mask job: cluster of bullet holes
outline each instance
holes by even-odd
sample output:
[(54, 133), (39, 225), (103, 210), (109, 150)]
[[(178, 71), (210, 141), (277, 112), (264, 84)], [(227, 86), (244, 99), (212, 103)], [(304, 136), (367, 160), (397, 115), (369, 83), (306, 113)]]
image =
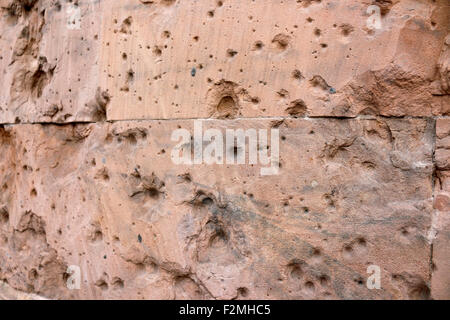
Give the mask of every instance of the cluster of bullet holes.
[(344, 245), (342, 253), (343, 257), (348, 260), (362, 257), (367, 251), (367, 243), (365, 239), (361, 237), (360, 237), (349, 243)]
[(316, 265), (322, 261), (322, 255), (321, 250), (317, 248), (313, 248), (311, 254), (311, 264), (308, 264), (306, 261), (298, 259), (292, 259), (287, 265), (287, 279), (291, 284), (290, 288), (288, 292), (295, 295), (299, 293), (304, 296), (311, 297), (319, 295), (324, 297), (328, 297), (332, 296), (331, 289), (331, 278), (324, 272), (318, 272)]
[[(282, 53), (289, 48), (291, 40), (291, 35), (286, 33), (278, 33), (271, 39), (271, 49)], [(297, 117), (305, 114), (304, 106), (300, 103), (293, 102), (286, 108), (289, 115)], [(217, 109), (234, 109), (233, 105), (236, 106), (236, 99), (231, 96), (223, 96), (217, 105)], [(162, 46), (158, 44), (151, 46), (147, 44), (147, 49), (151, 49), (154, 56), (158, 57), (163, 54), (163, 50), (167, 45)], [(190, 67), (188, 70), (191, 77), (197, 77), (204, 64), (201, 63)], [(355, 29), (349, 24), (344, 23), (339, 26), (343, 35), (347, 37)], [(131, 27), (133, 18), (130, 16), (122, 22), (121, 32), (129, 32), (128, 28)], [(253, 43), (251, 50), (256, 52), (264, 50), (265, 44), (259, 40)], [(129, 84), (133, 78), (128, 71), (126, 79), (126, 83), (120, 90), (128, 92), (130, 88)], [(321, 49), (314, 50), (313, 55), (317, 58), (319, 53), (329, 48), (327, 43), (321, 42), (319, 45)], [(293, 78), (299, 82), (305, 78), (299, 70), (293, 70), (292, 75)], [(231, 48), (226, 50), (226, 57), (231, 59), (238, 55), (238, 51)], [(172, 33), (166, 29), (161, 35), (162, 39), (169, 39)], [(231, 115), (227, 112), (218, 116), (220, 118), (234, 118), (234, 110)], [(259, 104), (261, 99), (257, 98), (249, 98), (250, 100), (244, 99), (244, 101), (250, 101), (254, 104)], [(322, 32), (317, 26), (314, 30), (314, 34), (318, 37), (322, 37)], [(213, 18), (216, 12), (214, 8), (206, 12), (209, 17)], [(325, 90), (332, 95), (337, 91), (329, 85)], [(200, 37), (195, 34), (192, 38), (194, 42), (199, 42)], [(302, 2), (302, 6), (307, 7), (316, 1), (310, 2)], [(223, 6), (223, 1), (216, 1), (217, 9)], [(122, 56), (123, 60), (128, 60), (128, 54), (123, 51)], [(162, 79), (163, 73), (153, 77), (154, 80)], [(315, 22), (313, 17), (309, 17), (305, 20), (309, 23)], [(318, 87), (314, 78), (311, 82), (313, 87)], [(179, 84), (172, 84), (175, 90), (179, 89)], [(208, 84), (214, 81), (210, 78), (206, 78)], [(266, 85), (266, 81), (260, 81), (261, 84)], [(137, 100), (144, 101), (140, 95)], [(253, 20), (253, 16), (249, 15), (249, 20)], [(211, 54), (208, 56), (212, 59), (214, 55)], [(222, 67), (217, 71), (223, 72)], [(167, 3), (174, 3), (177, 1), (170, 1)], [(179, 106), (179, 104), (171, 103), (175, 106)], [(241, 67), (240, 72), (245, 72)], [(294, 25), (294, 28), (298, 28), (298, 25)], [(260, 109), (264, 112), (266, 108)], [(156, 99), (154, 103), (159, 103)], [(334, 28), (338, 27), (335, 23)], [(188, 62), (192, 62), (189, 58)], [(319, 84), (319, 87), (324, 87)], [(152, 3), (157, 1), (151, 1)], [(193, 61), (196, 62), (195, 58)]]
[(132, 34), (131, 27), (132, 23), (132, 19), (133, 20), (131, 16), (130, 16), (123, 20), (120, 30), (121, 33), (128, 34)]

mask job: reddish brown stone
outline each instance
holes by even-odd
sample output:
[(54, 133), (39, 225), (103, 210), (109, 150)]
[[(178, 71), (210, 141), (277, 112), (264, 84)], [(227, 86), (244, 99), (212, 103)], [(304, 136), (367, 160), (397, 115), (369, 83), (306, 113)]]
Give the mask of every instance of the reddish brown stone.
[[(0, 0), (0, 257), (0, 298), (109, 299), (450, 299), (450, 223), (450, 11), (447, 0), (339, 1), (258, 1), (102, 0), (96, 1)], [(175, 130), (186, 129), (193, 133), (195, 120), (202, 121), (203, 129), (280, 130), (280, 158), (273, 161), (271, 169), (261, 163), (229, 164), (177, 164), (170, 158), (177, 142), (170, 139)], [(370, 268), (379, 266), (381, 273), (381, 290), (366, 287)], [(182, 147), (213, 147), (212, 143), (187, 138)], [(74, 268), (81, 271), (81, 289), (70, 289)], [(246, 147), (225, 147), (228, 154), (249, 157)], [(276, 150), (274, 145), (254, 144), (259, 152)], [(380, 9), (379, 25), (374, 28), (376, 10)], [(191, 148), (184, 155), (196, 154)]]
[[(278, 175), (260, 176), (261, 165), (173, 165), (170, 154), (175, 143), (170, 140), (172, 131), (180, 127), (192, 131), (193, 121), (141, 121), (69, 126), (15, 125), (3, 129), (7, 139), (2, 139), (2, 185), (8, 185), (1, 200), (9, 216), (2, 235), (12, 247), (0, 247), (4, 255), (23, 254), (23, 263), (17, 264), (17, 258), (2, 262), (0, 276), (10, 283), (16, 274), (15, 287), (27, 286), (31, 289), (41, 277), (62, 274), (43, 271), (31, 279), (23, 272), (11, 274), (8, 269), (37, 265), (40, 257), (30, 254), (32, 247), (45, 245), (63, 265), (80, 265), (83, 281), (81, 290), (65, 290), (61, 277), (53, 280), (52, 285), (39, 287), (41, 293), (48, 297), (106, 298), (236, 298), (244, 288), (248, 299), (276, 298), (289, 299), (305, 298), (334, 299), (366, 298), (405, 299), (429, 296), (429, 260), (431, 249), (427, 236), (431, 225), (432, 124), (424, 120), (297, 120), (284, 120), (280, 127), (280, 171)], [(204, 128), (253, 128), (270, 129), (272, 120), (204, 121)], [(370, 290), (365, 286), (368, 265), (380, 265), (382, 290)], [(24, 230), (21, 235), (28, 245), (16, 253), (11, 241), (19, 235), (17, 230)]]

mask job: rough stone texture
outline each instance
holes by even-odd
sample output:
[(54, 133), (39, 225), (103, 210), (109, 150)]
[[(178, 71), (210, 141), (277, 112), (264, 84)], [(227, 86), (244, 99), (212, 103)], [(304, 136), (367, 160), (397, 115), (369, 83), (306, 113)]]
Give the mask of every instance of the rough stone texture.
[(7, 284), (2, 282), (0, 282), (0, 300), (44, 300), (46, 299), (42, 297), (34, 294), (30, 294), (19, 291), (12, 288)]
[[(170, 159), (170, 133), (179, 126), (190, 129), (193, 121), (145, 121), (66, 126), (18, 125), (5, 127), (2, 136), (2, 203), (8, 217), (3, 224), (3, 254), (17, 254), (14, 258), (1, 262), (2, 278), (24, 288), (32, 288), (48, 297), (116, 298), (236, 298), (243, 294), (248, 298), (413, 298), (429, 296), (430, 262), (430, 245), (426, 237), (431, 225), (432, 202), (432, 124), (425, 120), (297, 120), (284, 120), (279, 127), (282, 137), (280, 174), (269, 178), (260, 175), (258, 166), (232, 165), (212, 165), (174, 166)], [(84, 284), (80, 291), (64, 292), (59, 281), (64, 277), (58, 271), (64, 265), (80, 265)], [(271, 128), (273, 121), (204, 121), (204, 128)], [(368, 290), (365, 285), (366, 269), (371, 263), (382, 267), (383, 290)], [(47, 266), (41, 261), (51, 254), (53, 263)]]
[(437, 170), (435, 185), (434, 210), (433, 232), (432, 236), (435, 237), (433, 244), (433, 297), (437, 299), (449, 299), (450, 295), (450, 282), (448, 279), (448, 270), (450, 270), (450, 250), (449, 246), (450, 240), (450, 151), (450, 119), (438, 119), (436, 125), (436, 150), (435, 154)]
[[(0, 41), (0, 71), (2, 82), (0, 90), (0, 120), (7, 123), (28, 122), (51, 122), (96, 121), (105, 118), (101, 96), (102, 92), (98, 85), (100, 46), (101, 9), (103, 2), (97, 1), (12, 0), (0, 0), (0, 30), (2, 30)], [(81, 21), (78, 21), (77, 10), (80, 10)]]
[[(448, 0), (348, 0), (246, 1), (120, 0), (0, 0), (0, 269), (0, 299), (446, 299), (450, 299), (450, 97), (450, 9)], [(261, 165), (175, 165), (170, 158), (176, 143), (170, 139), (174, 130), (184, 128), (193, 133), (194, 119), (202, 119), (203, 129), (280, 129), (279, 175), (261, 176)], [(369, 290), (366, 286), (368, 265), (381, 267), (381, 289)], [(80, 290), (68, 290), (68, 266), (80, 266), (82, 280)], [(382, 29), (368, 29), (368, 5), (380, 6)], [(245, 150), (226, 150), (239, 155)]]

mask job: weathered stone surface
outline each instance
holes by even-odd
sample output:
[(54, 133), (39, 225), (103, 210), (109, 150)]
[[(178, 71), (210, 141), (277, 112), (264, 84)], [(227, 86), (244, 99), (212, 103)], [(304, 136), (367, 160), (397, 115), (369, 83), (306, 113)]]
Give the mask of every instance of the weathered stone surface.
[[(291, 1), (173, 1), (105, 0), (101, 1), (81, 0), (74, 2), (46, 0), (23, 2), (16, 0), (1, 0), (2, 16), (0, 23), (2, 29), (0, 71), (2, 78), (0, 93), (0, 121), (5, 123), (24, 122), (59, 122), (137, 119), (151, 119), (288, 116), (338, 116), (353, 117), (363, 113), (387, 116), (425, 116), (449, 114), (448, 38), (450, 11), (447, 0), (431, 1)], [(379, 29), (369, 29), (367, 25), (370, 15), (367, 10), (372, 3), (382, 7)], [(292, 112), (292, 105), (302, 105), (300, 110)]]
[[(230, 97), (231, 105), (236, 109), (230, 116), (252, 117), (289, 115), (290, 104), (299, 99), (305, 103), (304, 113), (295, 116), (355, 116), (359, 114), (378, 114), (390, 116), (414, 115), (421, 116), (448, 112), (447, 108), (442, 109), (446, 96), (441, 94), (432, 96), (430, 85), (436, 77), (436, 66), (449, 29), (450, 11), (446, 2), (406, 1), (397, 2), (382, 18), (382, 30), (372, 31), (366, 27), (368, 2), (342, 1), (326, 1), (312, 2), (309, 6), (293, 1), (262, 1), (258, 2), (228, 1), (221, 6), (201, 1), (193, 3), (172, 2), (170, 6), (151, 5), (144, 8), (133, 1), (115, 1), (112, 9), (104, 19), (104, 35), (110, 45), (103, 53), (105, 58), (102, 87), (122, 88), (114, 96), (108, 110), (108, 118), (117, 119), (218, 117), (222, 97)], [(444, 80), (448, 57), (445, 53), (440, 63)], [(184, 54), (177, 53), (180, 47), (186, 48)], [(185, 28), (179, 28), (180, 21), (186, 22)], [(224, 80), (231, 85), (225, 88)]]
[[(15, 125), (2, 128), (1, 151), (2, 203), (6, 217), (2, 221), (2, 256), (15, 255), (13, 259), (1, 261), (0, 278), (17, 287), (53, 298), (250, 298), (271, 299), (275, 298), (388, 299), (428, 298), (430, 294), (430, 244), (427, 237), (431, 224), (433, 123), (426, 120), (332, 120), (297, 120), (203, 121), (203, 128), (267, 128), (278, 126), (280, 133), (280, 175), (260, 176), (260, 165), (174, 165), (171, 160), (171, 132), (180, 127), (192, 130), (193, 121), (144, 121), (65, 126), (44, 125)], [(79, 265), (82, 273), (82, 289), (69, 291), (64, 287), (62, 266)], [(368, 265), (380, 265), (382, 290), (369, 290), (365, 285)], [(42, 251), (53, 255), (52, 263), (46, 266), (42, 261)]]
[[(0, 298), (103, 299), (244, 299), (450, 299), (450, 214), (450, 8), (448, 0), (327, 0), (193, 1), (169, 0), (0, 0), (0, 283)], [(187, 128), (192, 135), (199, 122), (206, 129), (280, 129), (280, 158), (272, 162), (273, 167), (249, 161), (251, 154), (240, 147), (225, 146), (224, 161), (231, 155), (246, 156), (246, 164), (176, 164), (171, 157), (178, 142), (170, 139), (176, 130)], [(368, 267), (381, 267), (381, 289), (367, 289)], [(180, 146), (190, 158), (199, 147), (210, 151), (213, 144), (192, 139)], [(71, 291), (73, 267), (81, 269), (81, 287)], [(255, 146), (260, 154), (276, 152), (276, 146), (259, 141)]]
[(431, 237), (434, 237), (433, 242), (433, 253), (432, 260), (433, 264), (432, 291), (433, 298), (438, 299), (449, 299), (450, 295), (450, 282), (448, 278), (448, 272), (450, 269), (450, 249), (449, 245), (450, 241), (450, 167), (449, 163), (450, 139), (450, 119), (438, 119), (436, 123), (436, 149), (435, 154), (437, 170), (435, 186), (434, 207), (433, 225)]
[(36, 122), (98, 121), (106, 116), (100, 97), (104, 90), (98, 87), (100, 67), (99, 63), (101, 23), (102, 1), (65, 1), (43, 0), (22, 1), (16, 0), (0, 0), (0, 28), (2, 32), (0, 40), (0, 71), (2, 85), (0, 89), (0, 119), (1, 123)]
[(2, 282), (0, 282), (0, 300), (45, 300), (45, 298), (34, 294), (25, 293), (14, 289), (7, 284)]

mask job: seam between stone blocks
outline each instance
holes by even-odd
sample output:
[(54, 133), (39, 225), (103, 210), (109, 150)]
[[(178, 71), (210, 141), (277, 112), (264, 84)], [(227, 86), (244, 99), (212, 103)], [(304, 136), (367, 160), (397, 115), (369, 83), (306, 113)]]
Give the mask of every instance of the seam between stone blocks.
[(9, 126), (32, 125), (55, 125), (59, 126), (84, 124), (105, 123), (135, 122), (154, 121), (168, 122), (171, 121), (193, 121), (197, 120), (202, 121), (220, 121), (227, 122), (249, 120), (249, 121), (264, 120), (307, 120), (311, 121), (316, 120), (368, 120), (385, 119), (406, 120), (415, 119), (432, 120), (436, 121), (438, 119), (450, 119), (450, 116), (433, 116), (429, 117), (413, 116), (396, 117), (378, 116), (363, 116), (349, 117), (327, 116), (312, 116), (314, 117), (306, 116), (301, 117), (281, 116), (270, 116), (266, 117), (239, 117), (231, 119), (205, 118), (200, 117), (190, 118), (139, 118), (121, 119), (98, 121), (82, 121), (60, 122), (45, 121), (25, 122), (16, 123), (8, 122), (0, 123), (0, 126)]

